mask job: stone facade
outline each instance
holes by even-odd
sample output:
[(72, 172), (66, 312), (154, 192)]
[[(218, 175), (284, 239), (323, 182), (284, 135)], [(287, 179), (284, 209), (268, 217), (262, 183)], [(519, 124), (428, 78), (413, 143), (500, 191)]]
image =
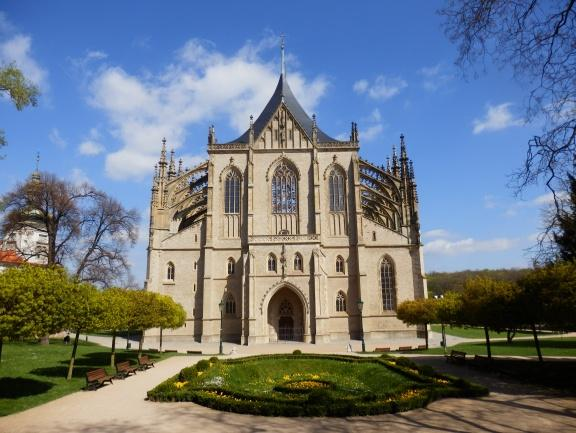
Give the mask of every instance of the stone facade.
[[(317, 127), (315, 116), (309, 117), (300, 107), (282, 73), (277, 88), (263, 112), (242, 136), (228, 143), (217, 144), (214, 127), (209, 128), (207, 161), (191, 169), (176, 168), (173, 150), (167, 157), (165, 139), (153, 183), (146, 288), (150, 290), (169, 295), (184, 306), (188, 314), (187, 326), (163, 334), (205, 342), (218, 341), (221, 332), (225, 341), (245, 344), (292, 340), (315, 343), (359, 338), (363, 329), (366, 339), (415, 336), (415, 329), (406, 327), (395, 315), (395, 306), (402, 301), (426, 296), (418, 217), (418, 201), (413, 169), (402, 136), (399, 156), (395, 150), (386, 167), (372, 164), (360, 158), (358, 132), (353, 122), (349, 141), (334, 140)], [(150, 330), (147, 336), (158, 336), (158, 330)]]

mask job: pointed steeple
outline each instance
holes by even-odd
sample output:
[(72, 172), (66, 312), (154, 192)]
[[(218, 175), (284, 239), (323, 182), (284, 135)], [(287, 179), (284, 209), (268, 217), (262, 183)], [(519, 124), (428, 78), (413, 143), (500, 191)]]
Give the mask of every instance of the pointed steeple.
[(183, 160), (181, 157), (178, 162), (178, 170), (177, 174), (180, 175), (182, 174), (183, 168)]
[(397, 177), (399, 173), (398, 157), (396, 152), (396, 148), (394, 144), (392, 150), (392, 174)]
[(172, 147), (170, 154), (170, 159), (168, 173), (168, 179), (172, 179), (176, 174), (175, 163), (174, 156), (175, 152), (173, 148)]
[(31, 176), (31, 181), (36, 183), (40, 183), (41, 177), (40, 178), (39, 166), (40, 158), (40, 154), (38, 151), (36, 155), (36, 160), (35, 169)]
[(211, 125), (209, 128), (208, 139), (208, 143), (209, 145), (216, 144), (216, 140), (215, 129), (214, 125)]
[(162, 140), (162, 146), (160, 158), (158, 163), (159, 169), (159, 178), (163, 179), (164, 178), (166, 177), (166, 169), (167, 165), (166, 156), (166, 140), (164, 137)]

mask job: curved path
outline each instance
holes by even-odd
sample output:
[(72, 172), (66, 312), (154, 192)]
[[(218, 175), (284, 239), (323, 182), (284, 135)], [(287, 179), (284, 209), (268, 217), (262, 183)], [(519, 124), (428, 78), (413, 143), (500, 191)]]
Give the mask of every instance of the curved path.
[(422, 361), (432, 364), (439, 369), (470, 377), (489, 386), (493, 393), (488, 397), (477, 399), (447, 399), (434, 402), (426, 408), (404, 413), (369, 417), (333, 418), (271, 418), (220, 412), (189, 403), (158, 403), (145, 401), (146, 391), (186, 366), (198, 361), (201, 357), (177, 356), (158, 363), (156, 367), (93, 392), (79, 392), (23, 412), (0, 418), (0, 433), (100, 433), (187, 433), (198, 431), (205, 433), (218, 432), (332, 432), (336, 433), (355, 432), (576, 432), (576, 399), (488, 376), (472, 376), (479, 374), (465, 367), (449, 366), (439, 357), (423, 357)]

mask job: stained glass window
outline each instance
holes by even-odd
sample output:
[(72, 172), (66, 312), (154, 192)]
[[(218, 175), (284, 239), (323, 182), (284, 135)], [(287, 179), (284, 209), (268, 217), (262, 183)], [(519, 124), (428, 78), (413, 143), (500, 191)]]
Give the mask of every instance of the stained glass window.
[(297, 213), (297, 177), (293, 170), (283, 162), (278, 165), (275, 171), (272, 180), (272, 212), (276, 214), (293, 214)]
[(344, 176), (338, 169), (333, 169), (330, 174), (329, 179), (329, 189), (330, 211), (335, 212), (340, 212), (345, 210), (345, 205)]
[(224, 204), (224, 209), (225, 213), (230, 214), (236, 214), (240, 213), (240, 180), (239, 175), (235, 171), (231, 171), (227, 176), (225, 181)]

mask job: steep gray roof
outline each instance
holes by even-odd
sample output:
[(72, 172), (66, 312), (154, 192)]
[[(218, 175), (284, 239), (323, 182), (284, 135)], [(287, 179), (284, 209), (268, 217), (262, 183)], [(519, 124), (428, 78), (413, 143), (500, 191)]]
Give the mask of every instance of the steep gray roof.
[[(254, 123), (254, 136), (258, 137), (266, 126), (282, 102), (284, 103), (296, 121), (309, 137), (309, 139), (312, 139), (313, 120), (309, 117), (295, 97), (290, 88), (283, 74), (281, 74), (276, 88), (271, 98), (260, 115)], [(339, 141), (330, 137), (317, 127), (317, 142), (330, 142)], [(249, 130), (235, 140), (230, 143), (248, 143), (249, 139)]]

